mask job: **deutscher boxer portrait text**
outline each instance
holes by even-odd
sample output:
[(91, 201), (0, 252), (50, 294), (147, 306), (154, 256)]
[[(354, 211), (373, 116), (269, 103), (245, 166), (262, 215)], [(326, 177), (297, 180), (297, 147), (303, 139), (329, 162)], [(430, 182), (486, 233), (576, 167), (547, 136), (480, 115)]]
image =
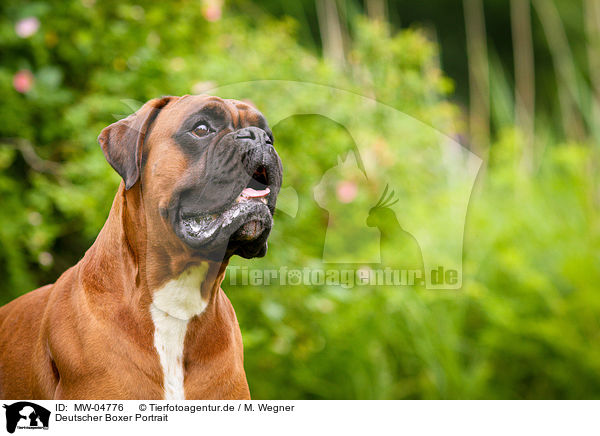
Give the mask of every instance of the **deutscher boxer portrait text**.
[(0, 397), (4, 399), (248, 399), (250, 394), (244, 370), (241, 334), (233, 307), (220, 287), (229, 260), (233, 254), (248, 258), (265, 256), (277, 197), (282, 183), (282, 164), (274, 148), (272, 134), (263, 115), (247, 103), (216, 97), (187, 96), (152, 99), (134, 114), (103, 129), (98, 139), (107, 160), (123, 179), (106, 222), (96, 240), (80, 262), (65, 272), (56, 282), (26, 294), (0, 309), (0, 376)]

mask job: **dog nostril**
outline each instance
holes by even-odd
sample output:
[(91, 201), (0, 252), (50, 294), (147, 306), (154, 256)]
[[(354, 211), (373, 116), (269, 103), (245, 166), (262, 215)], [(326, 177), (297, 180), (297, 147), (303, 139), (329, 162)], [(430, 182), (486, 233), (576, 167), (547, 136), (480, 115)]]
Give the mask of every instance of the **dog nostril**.
[(244, 132), (237, 135), (237, 139), (247, 139), (254, 140), (257, 138), (252, 130), (248, 130)]

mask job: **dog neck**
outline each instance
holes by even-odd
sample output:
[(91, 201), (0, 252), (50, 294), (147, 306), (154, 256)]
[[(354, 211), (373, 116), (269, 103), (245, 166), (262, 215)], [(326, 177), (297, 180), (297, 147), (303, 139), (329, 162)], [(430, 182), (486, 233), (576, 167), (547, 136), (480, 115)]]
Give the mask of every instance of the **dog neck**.
[(199, 258), (172, 235), (165, 235), (164, 240), (149, 241), (144, 212), (141, 207), (141, 196), (138, 184), (126, 191), (121, 183), (107, 220), (98, 237), (81, 262), (85, 272), (82, 276), (86, 289), (93, 294), (108, 292), (122, 296), (122, 300), (137, 310), (143, 309), (147, 312), (151, 303), (172, 317), (188, 319), (201, 313), (217, 301), (216, 296), (220, 289), (220, 285), (224, 278), (228, 261), (217, 262)]
[(134, 187), (126, 192), (122, 183), (107, 220), (96, 241), (86, 254), (80, 265), (84, 270), (80, 275), (87, 300), (96, 299), (90, 306), (101, 312), (101, 316), (128, 321), (129, 334), (137, 345), (157, 354), (162, 372), (162, 386), (164, 399), (185, 399), (184, 380), (186, 355), (196, 356), (218, 354), (221, 346), (218, 341), (211, 343), (204, 342), (199, 352), (194, 348), (194, 344), (186, 342), (186, 336), (197, 338), (214, 337), (214, 331), (229, 331), (220, 324), (223, 320), (220, 314), (228, 302), (220, 288), (228, 261), (218, 262), (194, 258), (185, 258), (185, 250), (177, 251), (172, 250), (168, 236), (162, 241), (148, 241), (145, 222), (131, 218), (142, 216)]

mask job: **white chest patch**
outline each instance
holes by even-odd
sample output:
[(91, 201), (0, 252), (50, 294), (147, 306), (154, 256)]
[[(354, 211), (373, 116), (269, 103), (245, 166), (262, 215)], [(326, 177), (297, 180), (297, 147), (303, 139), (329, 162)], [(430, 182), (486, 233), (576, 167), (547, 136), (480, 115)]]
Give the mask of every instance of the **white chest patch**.
[(161, 288), (154, 292), (153, 299), (150, 310), (155, 328), (154, 337), (154, 344), (159, 356), (164, 376), (164, 399), (169, 400), (185, 399), (184, 384), (184, 369), (183, 364), (184, 344), (188, 323), (191, 318), (203, 312), (208, 302), (202, 299), (200, 288), (208, 269), (208, 264), (203, 264), (197, 267), (190, 268), (184, 272), (176, 279), (169, 281)]

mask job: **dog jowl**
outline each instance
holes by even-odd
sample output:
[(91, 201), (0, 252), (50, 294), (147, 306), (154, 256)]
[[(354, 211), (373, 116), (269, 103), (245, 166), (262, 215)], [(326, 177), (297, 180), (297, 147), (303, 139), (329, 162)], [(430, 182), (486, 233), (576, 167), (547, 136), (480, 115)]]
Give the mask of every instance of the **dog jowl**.
[(6, 417), (6, 430), (10, 433), (14, 433), (17, 428), (30, 429), (37, 429), (41, 428), (45, 429), (49, 429), (50, 411), (34, 403), (24, 401), (11, 404), (12, 405), (4, 405)]
[(152, 99), (132, 115), (103, 129), (98, 139), (107, 161), (123, 179), (106, 222), (95, 242), (79, 263), (65, 272), (54, 284), (37, 289), (0, 308), (0, 349), (7, 351), (0, 354), (0, 398), (59, 399), (248, 399), (250, 395), (244, 369), (241, 333), (232, 305), (220, 286), (229, 260), (234, 255), (249, 258), (265, 256), (282, 177), (282, 165), (274, 146), (274, 137), (263, 115), (254, 107), (240, 101), (207, 96), (187, 96)]

